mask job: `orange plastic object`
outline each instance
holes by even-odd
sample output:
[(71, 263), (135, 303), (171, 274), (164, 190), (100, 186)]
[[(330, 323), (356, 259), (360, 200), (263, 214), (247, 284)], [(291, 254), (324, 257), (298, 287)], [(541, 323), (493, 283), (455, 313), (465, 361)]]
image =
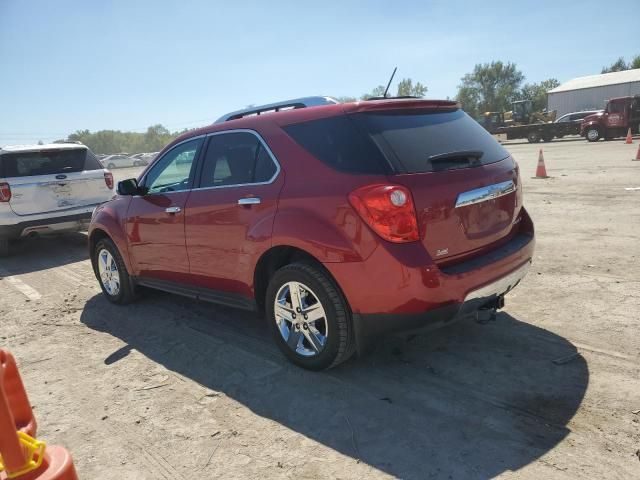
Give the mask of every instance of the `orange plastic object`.
[(0, 351), (0, 480), (12, 479), (27, 480), (78, 480), (70, 454), (64, 448), (55, 446), (45, 447), (44, 443), (32, 438), (36, 430), (36, 422), (13, 356), (4, 350)]
[(0, 349), (0, 389), (3, 390), (8, 402), (8, 406), (15, 420), (15, 430), (20, 430), (35, 438), (37, 431), (37, 424), (14, 358), (9, 352)]

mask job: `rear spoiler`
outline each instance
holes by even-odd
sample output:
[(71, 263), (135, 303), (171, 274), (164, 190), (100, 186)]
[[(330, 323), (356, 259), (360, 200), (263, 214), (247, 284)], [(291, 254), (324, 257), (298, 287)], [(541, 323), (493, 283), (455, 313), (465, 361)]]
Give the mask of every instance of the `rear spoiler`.
[(343, 104), (345, 113), (357, 113), (371, 111), (394, 110), (455, 110), (462, 107), (458, 102), (447, 100), (428, 100), (422, 99), (408, 98), (404, 99), (373, 100)]

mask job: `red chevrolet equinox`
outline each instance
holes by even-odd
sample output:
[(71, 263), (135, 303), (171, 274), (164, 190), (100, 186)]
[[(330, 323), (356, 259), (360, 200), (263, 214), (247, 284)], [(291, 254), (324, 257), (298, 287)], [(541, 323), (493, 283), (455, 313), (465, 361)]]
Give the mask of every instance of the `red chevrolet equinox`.
[(359, 350), (369, 338), (388, 332), (444, 324), (482, 309), (501, 308), (504, 296), (526, 275), (534, 249), (534, 227), (523, 205), (519, 167), (509, 153), (454, 102), (417, 99), (382, 99), (340, 104), (327, 97), (311, 97), (229, 113), (212, 125), (186, 133), (167, 146), (138, 178), (119, 182), (117, 196), (95, 209), (89, 231), (92, 265), (106, 298), (121, 305), (133, 300), (139, 287), (148, 287), (230, 306), (264, 312), (277, 345), (290, 360), (301, 367), (316, 370), (334, 367)]

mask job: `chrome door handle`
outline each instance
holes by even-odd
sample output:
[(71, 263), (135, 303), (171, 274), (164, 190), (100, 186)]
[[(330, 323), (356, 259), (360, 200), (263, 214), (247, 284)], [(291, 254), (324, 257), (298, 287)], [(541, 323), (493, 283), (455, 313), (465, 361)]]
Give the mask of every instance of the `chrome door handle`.
[(165, 209), (165, 212), (169, 214), (175, 214), (181, 212), (181, 208), (177, 206), (173, 206)]
[(238, 205), (256, 205), (261, 203), (261, 199), (258, 197), (249, 197), (245, 198), (242, 198), (238, 200)]

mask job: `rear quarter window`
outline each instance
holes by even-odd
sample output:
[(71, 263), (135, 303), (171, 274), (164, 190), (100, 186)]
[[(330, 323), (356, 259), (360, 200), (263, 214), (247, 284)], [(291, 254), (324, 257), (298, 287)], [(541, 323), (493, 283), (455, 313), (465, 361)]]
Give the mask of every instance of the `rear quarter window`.
[(0, 177), (6, 178), (75, 173), (87, 170), (95, 170), (103, 168), (98, 161), (92, 152), (87, 149), (69, 149), (65, 150), (35, 151), (8, 153), (0, 156)]

